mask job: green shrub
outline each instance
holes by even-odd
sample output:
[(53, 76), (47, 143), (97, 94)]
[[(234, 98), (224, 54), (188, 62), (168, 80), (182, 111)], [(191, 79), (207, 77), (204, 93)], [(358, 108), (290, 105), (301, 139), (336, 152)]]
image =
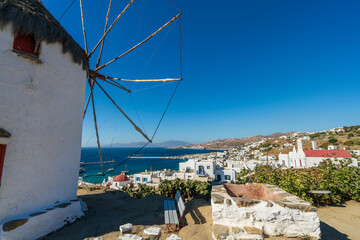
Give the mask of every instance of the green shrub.
[(173, 198), (175, 198), (176, 191), (178, 190), (184, 199), (190, 200), (194, 198), (201, 198), (210, 199), (211, 193), (211, 184), (208, 182), (195, 181), (193, 180), (182, 181), (179, 179), (174, 180), (165, 180), (161, 182), (157, 188), (152, 187), (144, 185), (140, 185), (137, 189), (128, 187), (123, 187), (121, 191), (128, 193), (132, 197), (136, 199), (141, 199), (139, 198), (145, 197), (152, 194), (158, 194)]
[(328, 143), (325, 143), (319, 146), (319, 147), (323, 149), (327, 149), (329, 145)]
[(348, 133), (348, 138), (351, 138), (355, 136), (353, 135), (355, 134), (351, 133), (349, 135)]
[(307, 192), (311, 190), (327, 190), (331, 191), (331, 194), (325, 195), (321, 198), (321, 203), (332, 204), (339, 203), (349, 199), (360, 201), (360, 168), (349, 166), (351, 162), (350, 160), (339, 160), (339, 165), (330, 160), (323, 160), (317, 168), (316, 167), (301, 169), (286, 169), (274, 168), (268, 165), (257, 165), (254, 170), (253, 174), (244, 179), (240, 177), (238, 179), (240, 183), (249, 182), (265, 183), (279, 186), (286, 191), (308, 201), (314, 202), (313, 196)]
[(350, 146), (355, 145), (360, 145), (360, 139), (356, 139), (358, 138), (354, 139), (344, 142), (344, 145)]
[(328, 142), (333, 144), (338, 142), (338, 140), (333, 138), (331, 139), (329, 139)]

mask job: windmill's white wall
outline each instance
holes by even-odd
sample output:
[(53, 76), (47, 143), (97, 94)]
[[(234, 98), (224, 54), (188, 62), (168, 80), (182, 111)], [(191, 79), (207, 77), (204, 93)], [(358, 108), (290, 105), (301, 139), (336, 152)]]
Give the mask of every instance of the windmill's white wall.
[(13, 37), (8, 26), (0, 32), (0, 127), (11, 133), (12, 137), (7, 146), (3, 170), (2, 183), (0, 187), (0, 221), (17, 215), (53, 204), (58, 201), (62, 201), (76, 199), (79, 166), (81, 149), (82, 118), (84, 101), (86, 72), (82, 70), (82, 66), (74, 63), (69, 53), (63, 55), (61, 45), (42, 43), (40, 53), (41, 64), (35, 64), (18, 56), (10, 51), (12, 49)]

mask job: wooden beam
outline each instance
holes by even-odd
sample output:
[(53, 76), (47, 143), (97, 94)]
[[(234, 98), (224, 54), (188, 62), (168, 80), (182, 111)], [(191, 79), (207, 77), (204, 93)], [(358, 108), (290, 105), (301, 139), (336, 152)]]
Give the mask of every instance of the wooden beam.
[(135, 80), (125, 79), (113, 79), (115, 80), (131, 82), (166, 82), (177, 81), (181, 81), (184, 79), (180, 78), (167, 78), (163, 79), (142, 79), (144, 80), (139, 79)]
[(88, 79), (88, 83), (90, 88), (90, 92), (89, 96), (87, 100), (86, 106), (83, 114), (83, 119), (84, 119), (86, 114), (90, 99), (93, 93), (94, 81), (92, 82), (91, 83), (89, 77)]
[[(128, 92), (129, 93), (133, 92), (132, 91), (124, 87), (113, 80), (109, 80), (108, 82), (108, 80), (99, 78), (101, 80), (107, 83), (119, 88)], [(110, 82), (111, 81), (113, 82)]]
[(118, 16), (110, 26), (109, 28), (99, 41), (94, 48), (88, 55), (89, 59), (90, 57), (94, 52), (106, 36), (115, 24), (125, 12), (131, 5), (135, 0), (131, 0), (129, 3), (124, 9)]
[[(96, 115), (94, 100), (94, 96), (92, 93), (91, 98), (93, 110), (94, 120), (95, 129), (96, 131), (97, 143), (99, 154), (101, 169), (103, 176), (104, 174), (104, 170), (102, 158), (100, 143), (99, 137), (97, 124)], [(94, 83), (97, 83), (95, 79), (92, 80), (96, 82)]]
[(82, 21), (82, 26), (84, 39), (85, 47), (86, 55), (88, 52), (87, 41), (85, 29), (84, 20), (83, 11), (83, 7), (82, 0), (80, 0), (81, 17)]
[(95, 71), (97, 71), (105, 67), (114, 62), (120, 58), (124, 56), (130, 52), (134, 50), (141, 45), (150, 39), (158, 33), (169, 25), (174, 21), (181, 16), (182, 13), (179, 13), (179, 14), (175, 16), (169, 21), (152, 34), (139, 43), (134, 46), (133, 47), (122, 54), (109, 62), (100, 66), (100, 67), (95, 68)]
[(110, 100), (118, 109), (125, 117), (133, 126), (139, 133), (151, 143), (153, 141), (151, 140), (150, 140), (146, 134), (134, 123), (125, 113), (115, 102), (109, 95), (101, 86), (96, 80), (95, 82), (104, 93)]
[[(108, 11), (106, 16), (106, 20), (104, 30), (104, 34), (106, 33), (107, 29), (108, 22), (109, 18), (110, 10), (111, 10), (112, 0), (110, 0), (109, 3)], [(101, 58), (104, 44), (105, 38), (104, 38), (101, 44), (101, 46), (99, 56), (97, 60), (96, 67), (98, 67), (100, 63)]]

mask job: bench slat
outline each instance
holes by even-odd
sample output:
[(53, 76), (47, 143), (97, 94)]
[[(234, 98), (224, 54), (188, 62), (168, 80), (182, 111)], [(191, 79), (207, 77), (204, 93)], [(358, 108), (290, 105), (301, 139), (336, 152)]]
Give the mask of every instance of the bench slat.
[(174, 224), (179, 224), (178, 217), (175, 206), (175, 202), (173, 201), (171, 201), (171, 207), (172, 209), (170, 214), (172, 214), (172, 219)]
[(184, 202), (181, 196), (179, 191), (177, 191), (175, 196), (176, 202), (172, 200), (164, 200), (164, 210), (165, 224), (172, 224), (179, 225), (179, 217), (177, 213), (176, 206), (177, 205), (179, 211), (180, 217), (182, 217), (184, 213), (185, 207)]
[(165, 220), (165, 224), (170, 224), (169, 211), (168, 204), (168, 200), (165, 200), (164, 203), (164, 212)]
[(182, 218), (185, 208), (185, 206), (182, 198), (180, 197), (179, 201), (177, 203), (180, 215)]

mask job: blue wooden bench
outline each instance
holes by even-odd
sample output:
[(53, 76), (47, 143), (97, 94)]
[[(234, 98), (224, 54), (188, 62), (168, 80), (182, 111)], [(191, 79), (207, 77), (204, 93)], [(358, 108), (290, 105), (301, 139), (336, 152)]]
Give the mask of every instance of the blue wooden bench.
[[(167, 230), (170, 231), (174, 231), (180, 228), (181, 219), (182, 219), (185, 209), (184, 201), (183, 200), (181, 196), (179, 191), (177, 191), (175, 197), (175, 201), (173, 200), (164, 200), (164, 209), (165, 225), (167, 226)], [(176, 209), (176, 208), (176, 204), (179, 214), (179, 216)]]

